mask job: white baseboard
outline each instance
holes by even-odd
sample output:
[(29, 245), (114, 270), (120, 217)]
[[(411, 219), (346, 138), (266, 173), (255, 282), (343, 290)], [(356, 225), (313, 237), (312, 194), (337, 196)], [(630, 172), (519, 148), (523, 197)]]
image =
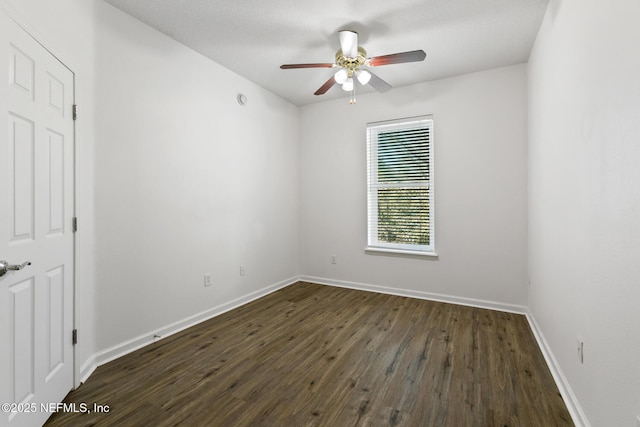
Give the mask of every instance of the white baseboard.
[(435, 301), (475, 307), (526, 315), (528, 312), (527, 307), (519, 305), (502, 303), (477, 299), (459, 297), (455, 296), (419, 291), (395, 288), (383, 286), (338, 280), (306, 276), (300, 276), (298, 280), (326, 285), (346, 288), (387, 294)]
[(531, 312), (527, 311), (526, 316), (535, 337), (561, 395), (576, 427), (589, 427), (591, 426), (571, 387), (563, 373), (540, 328)]
[(252, 301), (260, 298), (292, 284), (298, 281), (298, 277), (293, 277), (250, 293), (194, 315), (126, 341), (96, 353), (94, 356), (84, 363), (81, 369), (81, 377), (82, 381), (86, 380), (89, 376), (97, 367), (130, 353), (154, 342), (154, 336), (159, 336), (164, 338), (238, 307)]
[(75, 385), (76, 388), (80, 386), (84, 382), (88, 379), (90, 375), (94, 372), (97, 367), (96, 361), (96, 357), (97, 356), (93, 355), (81, 366), (80, 371), (79, 379)]

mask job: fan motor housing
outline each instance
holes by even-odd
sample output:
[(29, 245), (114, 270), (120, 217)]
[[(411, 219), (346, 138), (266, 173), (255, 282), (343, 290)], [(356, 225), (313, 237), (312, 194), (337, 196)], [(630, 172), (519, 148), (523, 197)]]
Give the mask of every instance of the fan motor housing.
[(341, 48), (336, 53), (336, 59), (335, 64), (348, 70), (353, 71), (357, 70), (360, 67), (365, 65), (367, 61), (366, 52), (364, 48), (358, 46), (358, 56), (355, 58), (349, 58), (344, 56)]

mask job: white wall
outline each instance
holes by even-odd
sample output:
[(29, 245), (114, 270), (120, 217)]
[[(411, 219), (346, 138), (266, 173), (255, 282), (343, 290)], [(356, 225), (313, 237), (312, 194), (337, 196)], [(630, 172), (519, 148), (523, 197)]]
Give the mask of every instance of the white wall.
[[(93, 355), (199, 313), (297, 276), (298, 171), (297, 166), (298, 108), (144, 25), (99, 0), (3, 0), (23, 17), (77, 74), (76, 96), (81, 109), (78, 125), (78, 214), (79, 218), (77, 295), (80, 363), (90, 372)], [(235, 99), (238, 92), (246, 93), (249, 105), (240, 108)], [(213, 287), (203, 288), (203, 273), (213, 273)], [(239, 277), (239, 265), (245, 265), (247, 276)]]
[[(301, 183), (300, 270), (302, 274), (335, 282), (342, 281), (388, 287), (390, 291), (403, 290), (498, 302), (513, 305), (526, 305), (526, 66), (519, 65), (394, 89), (382, 95), (375, 93), (357, 95), (357, 105), (349, 105), (347, 98), (301, 107), (300, 177)], [(419, 259), (365, 254), (366, 236), (366, 184), (365, 123), (433, 113), (434, 118), (436, 225), (435, 236), (438, 259)], [(332, 266), (330, 258), (335, 253), (338, 262)]]
[[(113, 8), (103, 5), (96, 13), (96, 84), (99, 103), (96, 107), (99, 140), (96, 146), (96, 210), (98, 254), (97, 331), (99, 348), (104, 348), (297, 275), (298, 111), (296, 107)], [(212, 272), (214, 286), (204, 289), (203, 274)], [(248, 96), (248, 104), (242, 108), (235, 100), (240, 91)], [(239, 276), (239, 265), (246, 267), (246, 277)]]
[[(640, 170), (640, 56), (638, 49), (640, 45), (640, 3), (634, 0), (552, 0), (548, 9), (529, 62), (529, 231), (530, 308), (574, 394), (592, 426), (635, 426), (640, 410), (640, 311), (637, 304), (640, 299)], [(577, 362), (575, 345), (578, 335), (584, 340), (584, 365)]]

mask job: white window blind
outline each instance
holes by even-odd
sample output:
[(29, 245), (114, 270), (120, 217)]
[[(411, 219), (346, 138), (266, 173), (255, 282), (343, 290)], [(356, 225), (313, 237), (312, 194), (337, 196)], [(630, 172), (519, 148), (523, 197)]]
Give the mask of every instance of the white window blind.
[(434, 253), (433, 188), (433, 122), (431, 116), (372, 123), (367, 124), (368, 188), (368, 249), (381, 249), (390, 251), (424, 253), (429, 254)]

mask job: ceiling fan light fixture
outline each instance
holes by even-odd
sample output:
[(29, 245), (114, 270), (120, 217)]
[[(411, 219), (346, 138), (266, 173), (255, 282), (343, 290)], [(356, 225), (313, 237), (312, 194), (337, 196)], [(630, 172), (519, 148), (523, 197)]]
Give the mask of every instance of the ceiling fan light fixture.
[(354, 87), (354, 85), (353, 78), (349, 77), (342, 85), (342, 89), (345, 91), (352, 91)]
[(363, 85), (365, 85), (370, 81), (371, 77), (371, 73), (366, 70), (359, 70), (357, 74), (358, 81)]
[(340, 85), (344, 91), (351, 92), (350, 103), (355, 103), (355, 77), (361, 85), (369, 85), (379, 92), (387, 92), (392, 86), (376, 75), (362, 68), (376, 67), (378, 66), (423, 61), (427, 54), (422, 50), (401, 52), (369, 58), (364, 48), (358, 45), (358, 35), (355, 31), (343, 30), (339, 33), (340, 48), (336, 51), (334, 63), (316, 63), (284, 64), (279, 67), (283, 69), (324, 68), (336, 68), (337, 70), (320, 88), (315, 91), (313, 95), (323, 95), (335, 85)]
[(348, 73), (346, 69), (342, 68), (335, 73), (334, 78), (336, 82), (337, 83), (342, 85), (343, 84), (347, 81), (348, 77)]

